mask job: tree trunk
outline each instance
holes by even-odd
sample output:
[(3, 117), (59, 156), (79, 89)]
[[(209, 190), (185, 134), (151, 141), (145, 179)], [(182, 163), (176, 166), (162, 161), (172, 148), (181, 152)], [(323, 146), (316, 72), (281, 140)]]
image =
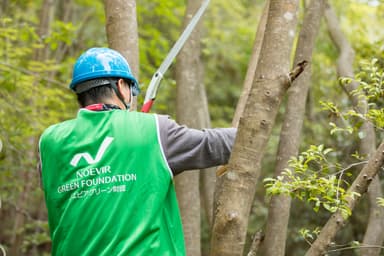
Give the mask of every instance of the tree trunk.
[[(211, 227), (212, 223), (213, 215), (214, 193), (216, 180), (215, 168), (209, 168), (202, 170), (200, 173), (200, 186), (201, 200), (202, 206), (204, 210), (207, 221), (208, 226)], [(203, 126), (209, 128), (210, 125), (205, 125)]]
[(383, 207), (377, 204), (377, 198), (382, 197), (382, 192), (380, 180), (378, 175), (376, 175), (372, 182), (372, 183), (369, 187), (368, 192), (370, 208), (368, 223), (366, 231), (364, 237), (363, 241), (363, 245), (368, 246), (365, 248), (360, 248), (360, 255), (369, 256), (377, 256), (381, 255), (381, 250), (382, 252), (381, 246), (383, 243), (384, 237), (383, 233), (384, 220), (383, 215), (384, 215), (383, 211)]
[[(288, 101), (280, 136), (280, 142), (276, 159), (275, 176), (281, 175), (282, 171), (288, 167), (288, 160), (293, 156), (298, 154), (300, 143), (301, 133), (305, 111), (306, 100), (311, 81), (311, 69), (307, 68), (303, 73), (292, 85), (288, 91)], [(289, 196), (280, 195), (272, 197), (270, 202), (265, 237), (261, 247), (261, 255), (265, 255), (284, 256), (287, 236), (287, 231), (289, 219), (291, 199)], [(294, 63), (297, 64), (302, 60), (306, 60), (311, 63), (313, 50), (320, 25), (321, 18), (324, 10), (324, 0), (312, 0), (306, 10), (302, 29), (299, 36)]]
[[(138, 29), (136, 11), (136, 0), (104, 0), (106, 23), (106, 29), (109, 47), (118, 51), (125, 57), (129, 64), (136, 79), (139, 77), (139, 58), (138, 35)], [(137, 97), (133, 97), (132, 101), (131, 110), (137, 110)]]
[[(71, 20), (73, 9), (73, 0), (60, 0), (57, 7), (58, 17), (59, 20), (65, 23), (71, 22)], [(69, 49), (69, 45), (63, 42), (59, 42), (56, 50), (54, 54), (55, 54), (54, 58), (57, 63), (59, 63), (63, 61), (66, 55), (67, 57)], [(53, 75), (50, 77), (53, 78)]]
[[(384, 239), (384, 209), (377, 204), (377, 198), (382, 196), (382, 192), (380, 184), (379, 177), (376, 175), (368, 191), (368, 195), (370, 207), (370, 212), (366, 232), (363, 241), (364, 246), (374, 245), (375, 247), (361, 248), (361, 255), (368, 256), (376, 256), (380, 255), (381, 248), (380, 247)], [(334, 43), (339, 50), (340, 54), (337, 63), (337, 68), (339, 77), (354, 77), (353, 65), (355, 53), (341, 29), (335, 13), (332, 8), (328, 5), (326, 13), (326, 19), (330, 35)], [(360, 155), (370, 156), (374, 152), (376, 144), (376, 138), (374, 128), (372, 124), (365, 121), (360, 130), (364, 136), (360, 142)], [(357, 96), (352, 93), (358, 86), (358, 82), (353, 82), (348, 85), (343, 87), (347, 93), (358, 112), (365, 114), (368, 107), (365, 99)]]
[[(269, 8), (269, 0), (267, 0), (264, 6), (258, 25), (252, 50), (252, 55), (251, 55), (246, 74), (243, 84), (243, 88), (237, 104), (234, 116), (232, 122), (232, 127), (238, 127), (240, 119), (244, 111), (245, 106), (251, 89), (259, 59), (261, 49), (264, 37), (265, 30)], [(215, 192), (222, 185), (223, 179), (220, 178), (221, 175), (228, 170), (228, 166), (221, 166), (216, 170), (216, 175), (219, 176), (216, 181), (215, 188)], [(257, 242), (251, 249), (253, 254), (257, 250), (258, 244), (259, 246), (261, 239), (257, 240)], [(214, 193), (214, 202), (216, 199)]]
[[(252, 55), (251, 55), (246, 74), (243, 85), (243, 88), (237, 104), (234, 116), (232, 122), (232, 127), (238, 127), (240, 119), (244, 111), (245, 106), (251, 89), (259, 59), (261, 49), (264, 37), (265, 30), (268, 14), (270, 1), (268, 0), (265, 3), (258, 25), (252, 50)], [(253, 256), (257, 255), (257, 251), (262, 240), (263, 234), (258, 232), (254, 237), (252, 244), (249, 251), (248, 256)], [(226, 171), (228, 166), (220, 166), (217, 171), (217, 175), (220, 176)], [(223, 178), (222, 180), (219, 176), (215, 185), (217, 188), (222, 186)]]
[[(259, 22), (253, 46), (252, 52), (243, 85), (243, 88), (237, 104), (234, 116), (232, 120), (232, 126), (237, 128), (239, 124), (240, 119), (243, 114), (244, 110), (249, 94), (251, 90), (253, 81), (254, 79), (258, 61), (259, 61), (259, 57), (264, 37), (265, 30), (268, 13), (269, 9), (269, 5), (270, 1), (267, 0), (264, 6), (263, 10), (262, 15)], [(216, 172), (217, 176), (221, 176), (225, 172), (228, 170), (227, 166), (220, 166)], [(219, 178), (216, 184), (216, 188), (221, 186), (222, 179)]]
[(7, 10), (9, 5), (8, 0), (3, 0), (2, 2), (1, 0), (0, 9), (0, 15), (3, 17), (6, 12), (7, 14)]
[(251, 91), (245, 107), (243, 116), (240, 120), (237, 136), (229, 162), (227, 171), (222, 177), (222, 185), (218, 187), (211, 245), (211, 255), (230, 256), (243, 254), (250, 209), (253, 201), (256, 185), (260, 172), (261, 161), (282, 99), (290, 83), (287, 79), (290, 63), (290, 56), (295, 32), (298, 7), (298, 1), (283, 0), (279, 1), (270, 1), (269, 15), (267, 21), (263, 44)]
[(253, 46), (252, 53), (248, 66), (246, 74), (243, 85), (243, 88), (238, 102), (236, 108), (232, 123), (233, 127), (238, 127), (240, 118), (243, 114), (250, 90), (251, 90), (257, 66), (264, 37), (265, 30), (267, 19), (269, 7), (270, 0), (267, 0), (264, 6), (262, 14), (259, 21), (257, 29)]
[[(269, 0), (267, 0), (264, 6), (262, 14), (259, 21), (256, 33), (252, 51), (252, 55), (251, 55), (246, 74), (243, 84), (243, 88), (237, 104), (234, 116), (232, 120), (232, 126), (237, 128), (239, 124), (240, 119), (243, 114), (244, 110), (249, 94), (251, 90), (255, 74), (264, 37), (265, 30), (266, 24), (269, 8)], [(228, 166), (220, 166), (217, 170), (215, 175), (220, 176), (227, 171)], [(222, 184), (223, 179), (219, 177), (216, 183), (216, 187), (219, 188)]]
[[(364, 167), (348, 190), (348, 193), (358, 193), (362, 195), (367, 192), (369, 186), (371, 182), (377, 174), (384, 164), (384, 142), (382, 142), (375, 152), (370, 158), (368, 162)], [(339, 230), (344, 226), (348, 218), (344, 218), (339, 210), (330, 217), (328, 221), (322, 229), (319, 235), (305, 255), (306, 256), (319, 256), (325, 254), (329, 246)], [(353, 210), (360, 198), (356, 196), (347, 198), (347, 205), (353, 213)]]
[[(10, 249), (10, 255), (21, 255), (21, 250), (24, 238), (24, 228), (27, 221), (30, 221), (31, 211), (38, 211), (39, 207), (31, 208), (29, 203), (31, 200), (31, 192), (36, 186), (39, 183), (37, 177), (35, 162), (37, 158), (37, 147), (38, 137), (32, 135), (28, 140), (28, 146), (27, 159), (21, 168), (20, 173), (20, 179), (23, 185), (16, 204), (17, 209), (15, 214), (13, 228), (14, 230), (11, 239), (12, 246)], [(40, 13), (40, 23), (37, 31), (42, 44), (44, 43), (44, 39), (50, 32), (50, 28), (54, 13), (54, 0), (44, 0)], [(46, 46), (40, 49), (36, 49), (34, 53), (34, 61), (43, 61), (48, 59), (49, 50)], [(36, 106), (35, 102), (39, 100), (39, 95), (31, 95), (29, 105), (32, 106)], [(32, 122), (30, 125), (32, 129), (36, 129), (36, 123)], [(35, 80), (36, 85), (37, 87), (37, 80)]]
[[(37, 32), (40, 38), (42, 44), (43, 43), (44, 45), (44, 40), (48, 35), (50, 32), (50, 25), (52, 22), (54, 11), (54, 0), (44, 0), (42, 8), (40, 12), (40, 23)], [(37, 60), (44, 60), (48, 59), (49, 49), (49, 47), (43, 47), (40, 49), (36, 49), (34, 59)]]
[(187, 255), (197, 255), (197, 256), (201, 254), (201, 249), (200, 218), (201, 220), (200, 211), (199, 181), (199, 170), (190, 170), (192, 171), (187, 171), (175, 177), (176, 192), (179, 204), (180, 212), (182, 218), (183, 228), (184, 235)]
[[(176, 102), (177, 106), (176, 111), (177, 119), (178, 123), (187, 125), (192, 128), (202, 128), (207, 122), (207, 115), (208, 111), (207, 100), (204, 86), (202, 82), (202, 64), (200, 58), (200, 35), (201, 23), (197, 25), (177, 57), (176, 76), (177, 91)], [(183, 173), (175, 177), (176, 190), (181, 214), (185, 239), (187, 255), (201, 255), (200, 208), (199, 175), (199, 171), (195, 170), (191, 170)], [(189, 23), (194, 14), (200, 6), (202, 1), (195, 1), (189, 0), (187, 4), (186, 12), (184, 18), (183, 25), (184, 29)]]

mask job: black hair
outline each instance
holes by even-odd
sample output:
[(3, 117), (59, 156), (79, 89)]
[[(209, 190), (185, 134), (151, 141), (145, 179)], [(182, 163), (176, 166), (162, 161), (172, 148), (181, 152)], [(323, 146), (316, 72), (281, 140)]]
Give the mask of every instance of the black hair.
[[(114, 92), (120, 100), (125, 104), (123, 99), (120, 93), (117, 89), (117, 85), (119, 78), (98, 78), (83, 82), (77, 85), (75, 89), (77, 93), (78, 102), (82, 108), (88, 105), (99, 103), (103, 103), (107, 99), (113, 97)], [(123, 79), (128, 86), (132, 89), (132, 81), (127, 79)]]
[(103, 85), (101, 86), (95, 87), (83, 92), (79, 94), (77, 94), (77, 98), (78, 102), (81, 107), (85, 107), (85, 106), (98, 103), (102, 103), (107, 99), (113, 97), (114, 91), (114, 90), (111, 85)]

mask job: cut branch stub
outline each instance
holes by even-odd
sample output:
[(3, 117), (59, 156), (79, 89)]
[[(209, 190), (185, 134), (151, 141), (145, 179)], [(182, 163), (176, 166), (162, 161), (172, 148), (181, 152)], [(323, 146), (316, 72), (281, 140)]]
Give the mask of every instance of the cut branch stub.
[(289, 78), (291, 83), (303, 72), (305, 68), (308, 64), (308, 61), (304, 60), (300, 62), (299, 62), (288, 75)]

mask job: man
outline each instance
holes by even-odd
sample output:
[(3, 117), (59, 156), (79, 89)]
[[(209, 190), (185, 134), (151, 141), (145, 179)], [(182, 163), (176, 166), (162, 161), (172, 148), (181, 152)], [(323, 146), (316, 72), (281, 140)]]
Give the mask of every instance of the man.
[(127, 111), (133, 96), (139, 93), (138, 83), (133, 76), (126, 60), (116, 51), (106, 48), (92, 48), (81, 55), (74, 65), (73, 78), (70, 87), (77, 95), (81, 107), (76, 118), (51, 126), (42, 134), (39, 146), (40, 152), (42, 180), (47, 208), (52, 242), (52, 255), (185, 255), (185, 250), (182, 226), (173, 183), (173, 176), (185, 170), (210, 167), (227, 163), (235, 137), (236, 130), (232, 128), (197, 130), (178, 125), (167, 116)]

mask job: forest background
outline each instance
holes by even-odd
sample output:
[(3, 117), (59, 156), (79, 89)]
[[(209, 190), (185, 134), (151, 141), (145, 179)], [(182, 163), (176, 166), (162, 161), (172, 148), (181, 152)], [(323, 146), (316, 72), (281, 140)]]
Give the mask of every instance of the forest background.
[[(37, 141), (42, 131), (51, 124), (75, 117), (78, 108), (74, 94), (68, 89), (74, 61), (87, 48), (98, 46), (108, 46), (105, 4), (109, 1), (72, 0), (44, 1), (5, 1), (0, 2), (0, 193), (0, 252), (4, 255), (49, 255), (50, 243), (46, 209), (37, 171)], [(258, 237), (258, 231), (265, 232), (271, 196), (288, 191), (293, 197), (286, 240), (284, 244), (285, 255), (304, 255), (314, 242), (320, 230), (334, 212), (343, 209), (337, 201), (345, 191), (339, 189), (349, 186), (360, 171), (367, 157), (358, 153), (358, 148), (365, 135), (361, 128), (363, 120), (374, 124), (376, 140), (375, 149), (382, 140), (384, 123), (383, 101), (384, 35), (384, 5), (383, 1), (353, 0), (344, 1), (334, 0), (328, 2), (336, 14), (341, 29), (355, 54), (349, 63), (366, 96), (365, 100), (368, 104), (368, 115), (360, 115), (351, 99), (356, 93), (344, 89), (352, 81), (343, 78), (340, 62), (340, 48), (335, 42), (328, 22), (322, 19), (315, 40), (310, 68), (310, 87), (307, 98), (300, 145), (301, 156), (316, 163), (309, 166), (300, 174), (299, 161), (293, 163), (292, 172), (286, 172), (289, 186), (275, 175), (278, 146), (283, 125), (287, 99), (283, 98), (262, 159), (260, 178), (255, 186), (255, 196), (250, 210), (243, 253), (252, 252), (252, 240)], [(243, 85), (253, 56), (256, 34), (267, 1), (248, 0), (236, 1), (212, 0), (204, 16), (200, 33), (201, 60), (203, 73), (201, 83), (205, 85), (210, 123), (205, 126), (227, 127), (232, 125), (236, 107), (244, 90)], [(139, 69), (134, 71), (139, 79), (143, 94), (137, 100), (140, 107), (143, 102), (143, 97), (151, 77), (180, 35), (187, 6), (186, 1), (141, 0), (137, 2), (138, 51)], [(376, 196), (371, 201), (368, 195), (362, 195), (360, 202), (351, 215), (347, 207), (343, 212), (350, 216), (349, 220), (327, 246), (327, 255), (384, 255), (380, 251), (383, 241), (377, 244), (364, 243), (368, 224), (372, 214), (383, 218), (381, 187), (383, 182), (379, 182)], [(184, 118), (193, 118), (190, 104), (177, 104), (177, 60), (164, 78), (152, 112), (168, 114), (183, 123)], [(199, 208), (199, 244), (193, 248), (199, 252), (190, 255), (207, 255), (210, 248), (216, 246), (211, 237), (217, 230), (211, 228), (210, 214)], [(298, 22), (294, 44), (298, 45), (300, 28), (304, 25), (305, 9), (312, 1), (299, 1)], [(324, 180), (323, 184), (313, 183), (319, 193), (314, 196), (305, 184), (298, 182), (297, 177)], [(323, 176), (304, 174), (305, 170), (312, 169), (327, 171)], [(383, 231), (370, 231), (377, 237), (383, 237)], [(384, 230), (384, 224), (380, 221), (375, 223), (378, 229)], [(375, 251), (360, 251), (363, 247), (375, 248)], [(329, 192), (329, 202), (320, 194)], [(261, 248), (261, 254), (268, 255), (266, 248)], [(290, 64), (296, 52), (292, 51)], [(189, 219), (182, 218), (185, 226)]]

